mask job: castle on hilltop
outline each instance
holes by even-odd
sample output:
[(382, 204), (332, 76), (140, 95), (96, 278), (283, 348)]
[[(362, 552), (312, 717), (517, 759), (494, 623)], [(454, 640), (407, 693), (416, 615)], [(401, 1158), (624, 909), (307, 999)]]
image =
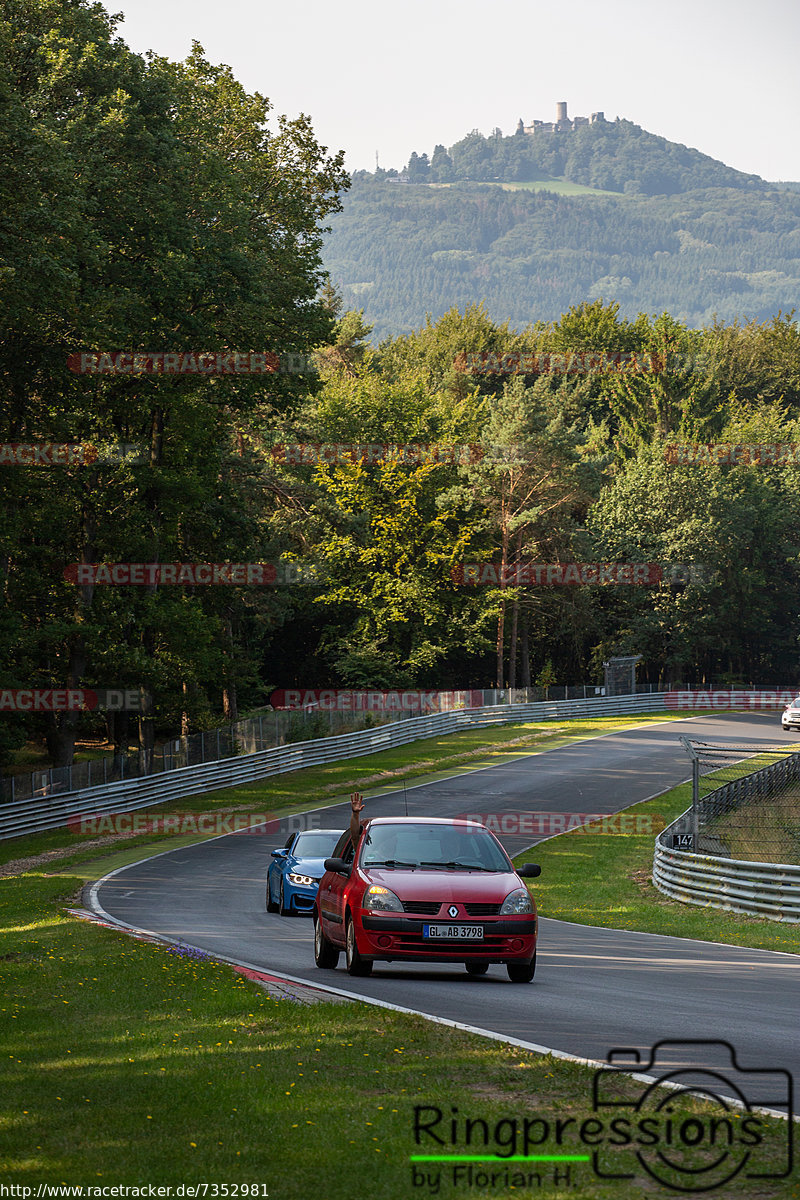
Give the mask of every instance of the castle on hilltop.
[(604, 112), (593, 112), (589, 118), (581, 116), (570, 119), (567, 115), (567, 102), (556, 102), (556, 120), (552, 122), (546, 122), (539, 120), (534, 120), (531, 125), (525, 126), (521, 118), (516, 131), (532, 135), (542, 133), (567, 132), (575, 130), (582, 126), (605, 121)]

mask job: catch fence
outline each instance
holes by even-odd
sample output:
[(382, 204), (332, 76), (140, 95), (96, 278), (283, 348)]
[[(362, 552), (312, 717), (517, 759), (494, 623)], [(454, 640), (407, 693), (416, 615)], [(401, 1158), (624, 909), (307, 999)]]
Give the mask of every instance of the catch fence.
[(709, 743), (681, 737), (692, 764), (692, 806), (656, 838), (653, 881), (661, 891), (675, 899), (788, 922), (800, 922), (800, 746), (726, 742)]

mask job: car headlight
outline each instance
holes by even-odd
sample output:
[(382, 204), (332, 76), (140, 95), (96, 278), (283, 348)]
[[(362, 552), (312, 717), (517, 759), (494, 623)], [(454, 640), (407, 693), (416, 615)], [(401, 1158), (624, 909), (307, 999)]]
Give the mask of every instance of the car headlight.
[(530, 913), (534, 911), (532, 901), (527, 888), (520, 888), (515, 890), (508, 895), (502, 905), (500, 911), (500, 915)]
[(294, 873), (289, 873), (287, 877), (292, 884), (300, 886), (310, 886), (318, 883), (319, 881), (312, 877), (306, 875)]
[(380, 885), (371, 885), (367, 890), (362, 901), (362, 907), (373, 910), (381, 911), (404, 912), (403, 905), (394, 892)]

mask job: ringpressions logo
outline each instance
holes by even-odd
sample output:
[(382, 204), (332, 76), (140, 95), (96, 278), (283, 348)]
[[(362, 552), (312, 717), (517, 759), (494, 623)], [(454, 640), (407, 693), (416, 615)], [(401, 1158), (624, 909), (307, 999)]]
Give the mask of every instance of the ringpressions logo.
[(413, 1149), (410, 1160), (413, 1195), (437, 1195), (443, 1186), (504, 1192), (509, 1188), (575, 1187), (587, 1170), (603, 1180), (624, 1180), (690, 1195), (722, 1188), (731, 1180), (764, 1181), (785, 1178), (792, 1172), (792, 1078), (787, 1070), (742, 1068), (729, 1042), (697, 1039), (676, 1040), (662, 1039), (642, 1056), (636, 1049), (611, 1050), (606, 1064), (593, 1074), (591, 1114), (571, 1116), (538, 1115), (491, 1118), (477, 1112), (464, 1113), (456, 1106), (416, 1105), (413, 1110)]

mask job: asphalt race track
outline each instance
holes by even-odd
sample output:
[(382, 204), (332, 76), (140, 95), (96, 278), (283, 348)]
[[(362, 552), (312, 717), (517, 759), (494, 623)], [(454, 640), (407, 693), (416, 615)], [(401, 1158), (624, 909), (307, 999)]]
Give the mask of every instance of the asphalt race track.
[[(492, 967), (485, 977), (468, 977), (462, 965), (376, 964), (371, 978), (349, 978), (342, 957), (337, 971), (321, 971), (314, 965), (312, 923), (308, 918), (284, 918), (265, 912), (265, 878), (271, 850), (285, 841), (289, 818), (279, 834), (227, 836), (166, 853), (113, 874), (96, 892), (101, 906), (114, 918), (262, 968), (482, 1028), (586, 1058), (605, 1060), (612, 1047), (648, 1048), (659, 1039), (725, 1039), (735, 1047), (741, 1067), (757, 1070), (784, 1068), (800, 1078), (800, 956), (542, 920), (535, 983), (511, 984), (503, 967)], [(691, 770), (678, 736), (776, 743), (797, 741), (796, 733), (784, 733), (775, 714), (719, 715), (624, 731), (407, 790), (408, 815), (452, 816), (469, 812), (614, 812), (686, 780)], [(403, 791), (366, 802), (365, 815), (400, 815), (405, 811)], [(319, 814), (319, 827), (346, 828), (350, 805), (340, 805)], [(538, 839), (500, 837), (512, 855)], [(750, 1101), (765, 1104), (778, 1102), (751, 1089)]]

